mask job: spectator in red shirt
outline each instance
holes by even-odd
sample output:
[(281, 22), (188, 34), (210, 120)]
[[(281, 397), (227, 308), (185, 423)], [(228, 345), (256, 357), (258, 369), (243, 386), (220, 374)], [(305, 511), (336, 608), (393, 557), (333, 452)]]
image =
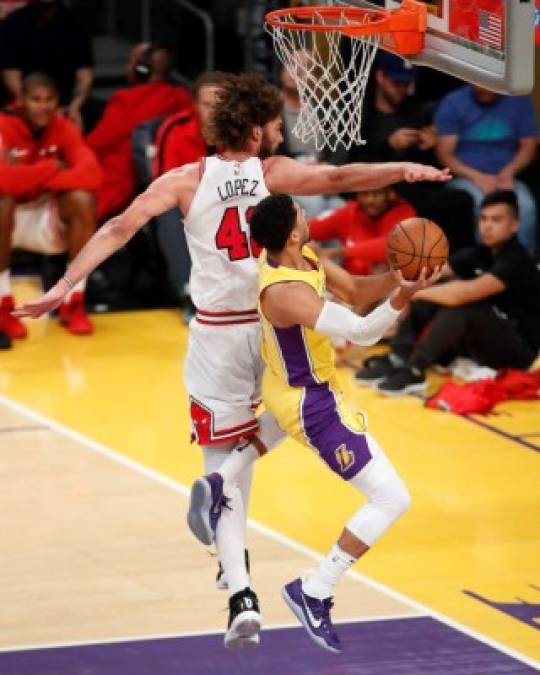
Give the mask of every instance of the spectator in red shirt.
[(169, 50), (160, 46), (144, 43), (133, 48), (127, 67), (127, 78), (131, 86), (119, 91), (112, 96), (99, 123), (87, 137), (88, 144), (96, 153), (106, 176), (98, 194), (98, 215), (100, 220), (119, 212), (134, 196), (137, 183), (135, 165), (132, 157), (131, 136), (136, 127), (149, 120), (181, 111), (192, 107), (192, 99), (188, 90), (167, 81), (171, 66), (171, 55)]
[(416, 215), (415, 209), (403, 199), (397, 196), (391, 187), (358, 192), (355, 199), (347, 201), (345, 206), (326, 213), (310, 221), (310, 232), (312, 239), (318, 241), (339, 240), (343, 246), (326, 250), (328, 255), (344, 257), (344, 268), (350, 273), (356, 275), (367, 275), (372, 273), (374, 265), (384, 263), (386, 259), (385, 249), (386, 235), (396, 224), (405, 219)]
[[(25, 325), (10, 314), (13, 304), (10, 286), (10, 250), (16, 247), (51, 254), (67, 251), (70, 260), (75, 256), (94, 232), (96, 223), (94, 190), (101, 184), (101, 171), (95, 156), (85, 143), (76, 125), (58, 112), (58, 94), (56, 86), (46, 74), (31, 74), (24, 79), (20, 107), (0, 113), (0, 329), (11, 338), (24, 338), (27, 333)], [(74, 287), (60, 310), (61, 321), (72, 333), (87, 334), (93, 331), (92, 325), (84, 310), (84, 280)]]
[(190, 110), (185, 110), (167, 117), (160, 126), (157, 132), (155, 143), (156, 153), (153, 165), (153, 173), (154, 179), (172, 169), (197, 160), (201, 157), (208, 154), (208, 146), (212, 145), (207, 129), (210, 115), (222, 82), (229, 76), (225, 73), (220, 71), (210, 71), (202, 74), (196, 81), (193, 89), (194, 101), (194, 108)]

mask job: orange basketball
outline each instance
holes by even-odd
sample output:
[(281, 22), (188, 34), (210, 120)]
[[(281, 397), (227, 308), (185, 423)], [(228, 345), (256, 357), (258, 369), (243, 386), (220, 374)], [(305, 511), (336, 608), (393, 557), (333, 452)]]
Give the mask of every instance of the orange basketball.
[(395, 226), (388, 235), (386, 244), (387, 258), (389, 265), (396, 270), (400, 270), (406, 280), (417, 280), (424, 266), (428, 277), (439, 265), (446, 262), (449, 250), (448, 240), (440, 227), (432, 221), (424, 218), (412, 217), (402, 221)]

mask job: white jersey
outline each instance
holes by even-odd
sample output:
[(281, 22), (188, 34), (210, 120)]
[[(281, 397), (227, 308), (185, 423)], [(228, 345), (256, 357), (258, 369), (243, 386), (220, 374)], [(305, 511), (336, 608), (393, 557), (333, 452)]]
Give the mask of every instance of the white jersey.
[(242, 162), (214, 157), (208, 157), (201, 161), (202, 176), (184, 223), (186, 236), (192, 262), (190, 285), (190, 294), (197, 309), (214, 312), (254, 310), (257, 306), (258, 290), (258, 263), (253, 254), (247, 219), (250, 210), (269, 193), (265, 183), (260, 159), (252, 157)]

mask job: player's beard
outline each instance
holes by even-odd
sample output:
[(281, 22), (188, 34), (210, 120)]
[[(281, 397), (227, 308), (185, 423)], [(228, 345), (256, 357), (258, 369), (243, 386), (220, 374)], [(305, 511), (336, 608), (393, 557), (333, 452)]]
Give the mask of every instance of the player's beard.
[(273, 148), (271, 143), (268, 137), (263, 133), (262, 141), (261, 142), (261, 146), (258, 155), (261, 160), (267, 159), (275, 154), (275, 148)]

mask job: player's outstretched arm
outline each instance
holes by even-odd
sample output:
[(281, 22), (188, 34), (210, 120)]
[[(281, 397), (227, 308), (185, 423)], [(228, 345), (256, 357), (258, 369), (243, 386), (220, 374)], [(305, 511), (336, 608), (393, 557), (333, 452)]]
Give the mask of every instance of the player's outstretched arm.
[(168, 180), (165, 176), (153, 183), (146, 191), (136, 198), (124, 212), (108, 221), (95, 233), (69, 265), (64, 276), (46, 293), (36, 300), (17, 307), (14, 312), (15, 316), (36, 318), (58, 307), (72, 286), (90, 274), (96, 267), (124, 245), (140, 228), (152, 218), (171, 209), (178, 204), (178, 196), (175, 192), (175, 179)]
[(265, 181), (270, 192), (298, 195), (331, 194), (339, 192), (351, 192), (378, 188), (402, 181), (411, 182), (425, 181), (446, 182), (452, 177), (448, 169), (441, 170), (431, 166), (406, 162), (372, 163), (353, 163), (340, 166), (322, 164), (308, 165), (284, 156), (276, 156), (265, 160)]

